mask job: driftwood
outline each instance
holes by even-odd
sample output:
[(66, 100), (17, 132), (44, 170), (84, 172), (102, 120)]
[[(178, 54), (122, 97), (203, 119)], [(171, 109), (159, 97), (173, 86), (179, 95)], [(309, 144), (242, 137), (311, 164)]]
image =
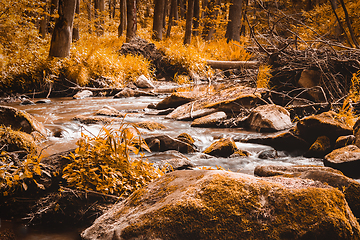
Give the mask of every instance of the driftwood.
[(260, 63), (259, 61), (226, 61), (210, 60), (206, 60), (206, 62), (210, 67), (218, 69), (244, 69), (242, 68), (249, 69), (256, 69), (259, 67)]

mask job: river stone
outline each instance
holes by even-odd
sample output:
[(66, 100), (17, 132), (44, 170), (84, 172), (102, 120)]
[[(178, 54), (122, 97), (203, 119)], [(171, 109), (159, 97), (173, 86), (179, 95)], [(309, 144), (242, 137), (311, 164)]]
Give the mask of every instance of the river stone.
[(325, 156), (324, 161), (324, 165), (327, 166), (337, 169), (344, 173), (347, 176), (354, 178), (360, 178), (360, 149), (355, 145), (348, 145), (348, 146), (341, 148), (335, 150)]
[(355, 145), (359, 147), (360, 147), (360, 118), (358, 118), (358, 119), (354, 125), (353, 128), (353, 134), (355, 137)]
[(145, 121), (141, 122), (135, 123), (136, 127), (142, 128), (153, 131), (154, 130), (160, 130), (168, 128), (164, 125), (153, 121)]
[(35, 131), (39, 132), (39, 133), (45, 137), (47, 136), (47, 132), (45, 128), (42, 123), (38, 122), (35, 118), (26, 112), (21, 110), (17, 110), (16, 108), (5, 106), (0, 106), (0, 125), (10, 127), (15, 130), (19, 130), (27, 133), (30, 134)]
[(278, 133), (274, 135), (248, 138), (249, 139), (242, 139), (241, 141), (243, 142), (261, 144), (270, 146), (276, 149), (277, 150), (294, 151), (301, 150), (306, 150), (309, 148), (310, 144), (296, 134), (295, 130), (294, 128), (284, 132)]
[(103, 108), (98, 110), (96, 113), (96, 115), (106, 116), (115, 117), (121, 117), (121, 118), (125, 117), (125, 113), (123, 113), (112, 107), (108, 106), (104, 106)]
[(171, 108), (177, 108), (177, 107), (195, 100), (201, 96), (202, 94), (197, 93), (199, 92), (176, 92), (174, 93), (173, 93), (169, 96), (163, 99), (163, 100), (156, 104), (155, 108), (159, 110), (161, 110)]
[(28, 99), (23, 99), (21, 103), (19, 104), (22, 105), (34, 105), (36, 104), (32, 101)]
[(348, 145), (355, 145), (355, 136), (353, 135), (348, 135), (346, 136), (341, 136), (336, 140), (335, 144), (334, 149), (336, 149), (344, 147)]
[(150, 92), (147, 92), (138, 90), (134, 90), (130, 88), (125, 88), (119, 92), (115, 95), (114, 94), (114, 98), (123, 98), (132, 97), (149, 96), (154, 96), (154, 93)]
[(94, 240), (155, 239), (159, 240), (172, 239), (340, 239), (360, 239), (360, 226), (350, 209), (342, 193), (338, 190), (318, 182), (306, 179), (276, 177), (265, 179), (244, 174), (215, 170), (190, 170), (188, 171), (176, 171), (165, 175), (132, 194), (126, 201), (117, 204), (100, 217), (88, 228), (81, 233), (81, 237), (86, 240)]
[(360, 217), (360, 203), (359, 199), (360, 195), (360, 183), (352, 179), (345, 176), (339, 171), (329, 167), (315, 166), (307, 165), (301, 166), (283, 166), (270, 165), (266, 166), (257, 166), (254, 171), (254, 175), (265, 177), (276, 176), (297, 177), (305, 179), (311, 179), (315, 181), (319, 181), (323, 183), (338, 189), (343, 192), (348, 203), (353, 213), (356, 217)]
[(143, 75), (142, 75), (138, 77), (135, 82), (136, 87), (141, 88), (155, 88), (155, 86), (151, 80), (147, 78)]
[(80, 91), (73, 96), (74, 99), (82, 99), (87, 98), (93, 96), (93, 92), (92, 92), (88, 90), (82, 90), (84, 91)]
[(38, 100), (34, 103), (39, 104), (47, 104), (51, 103), (51, 100), (49, 99), (42, 99)]
[(100, 123), (107, 124), (112, 122), (116, 119), (110, 117), (100, 116), (90, 116), (78, 115), (74, 117), (73, 116), (72, 120), (77, 121), (78, 121), (83, 124), (95, 124)]
[(218, 157), (228, 157), (230, 156), (238, 150), (238, 149), (233, 139), (229, 137), (230, 138), (223, 138), (219, 140), (214, 142), (207, 148), (205, 150), (203, 153)]
[[(200, 109), (195, 111), (191, 111), (191, 109), (189, 113), (182, 114), (184, 115), (177, 117), (176, 120), (183, 121), (189, 121), (194, 119), (201, 118), (207, 116), (216, 112), (218, 112), (218, 110), (214, 108), (203, 108), (205, 109)], [(169, 118), (170, 114), (165, 118)], [(181, 108), (182, 106), (178, 107)]]
[(199, 118), (195, 119), (191, 124), (191, 127), (216, 127), (218, 122), (227, 118), (227, 116), (225, 112), (219, 111), (221, 112), (216, 112), (206, 116)]
[(157, 166), (162, 169), (165, 169), (166, 172), (169, 172), (177, 170), (192, 170), (195, 166), (191, 161), (185, 158), (173, 158), (175, 159), (161, 160), (161, 161), (157, 163)]
[(310, 147), (308, 151), (306, 152), (304, 156), (309, 157), (321, 158), (325, 156), (327, 154), (331, 152), (331, 146), (330, 139), (326, 136), (321, 136), (316, 139), (316, 140)]
[(259, 106), (252, 111), (246, 120), (245, 123), (249, 128), (255, 130), (259, 132), (273, 132), (287, 129), (292, 127), (292, 124), (289, 112), (284, 108), (280, 106), (272, 104), (268, 104), (270, 105), (265, 105)]
[(0, 147), (1, 151), (9, 151), (7, 152), (19, 151), (23, 150), (27, 152), (36, 152), (37, 148), (37, 146), (35, 142), (33, 137), (29, 134), (24, 132), (19, 131), (15, 131), (10, 128), (4, 127), (0, 127)]
[(329, 110), (329, 112), (325, 112), (318, 115), (313, 115), (302, 119), (297, 123), (296, 127), (300, 136), (301, 137), (310, 143), (314, 142), (319, 136), (327, 136), (330, 140), (333, 145), (338, 137), (352, 134), (352, 128), (335, 118), (337, 114)]
[(181, 141), (185, 142), (192, 145), (192, 143), (193, 145), (195, 141), (194, 140), (191, 136), (190, 134), (186, 133), (182, 133), (180, 134), (175, 138)]
[(188, 153), (195, 152), (197, 151), (194, 146), (180, 140), (176, 139), (173, 138), (167, 135), (154, 135), (156, 136), (152, 136), (145, 138), (145, 142), (146, 142), (151, 151), (157, 151), (161, 152), (169, 150), (176, 150), (182, 153)]

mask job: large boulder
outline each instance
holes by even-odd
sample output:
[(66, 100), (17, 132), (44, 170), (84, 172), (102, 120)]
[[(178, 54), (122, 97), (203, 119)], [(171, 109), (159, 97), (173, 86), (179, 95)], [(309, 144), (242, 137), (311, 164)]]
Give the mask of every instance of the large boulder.
[(219, 111), (221, 112), (216, 112), (206, 116), (199, 118), (195, 119), (191, 124), (191, 127), (216, 127), (219, 122), (227, 118), (227, 116), (225, 112)]
[(136, 87), (141, 88), (155, 88), (155, 86), (151, 80), (147, 78), (143, 75), (142, 75), (138, 77), (134, 83), (135, 83)]
[(93, 96), (93, 92), (92, 92), (88, 90), (84, 90), (80, 91), (73, 96), (74, 99), (82, 99), (87, 98)]
[(154, 182), (135, 192), (126, 201), (117, 204), (96, 220), (93, 225), (82, 232), (81, 237), (86, 240), (91, 239), (113, 240), (140, 239), (272, 239), (360, 239), (360, 226), (351, 211), (342, 193), (336, 189), (312, 180), (280, 177), (264, 179), (244, 174), (213, 170), (191, 170), (187, 171), (176, 171), (165, 175)]
[(10, 152), (17, 151), (36, 152), (37, 148), (37, 146), (33, 138), (30, 134), (23, 132), (19, 131), (15, 131), (10, 128), (4, 127), (0, 127), (0, 147), (1, 151), (5, 151)]
[(356, 217), (360, 217), (360, 183), (352, 179), (345, 176), (339, 171), (329, 167), (315, 166), (284, 166), (269, 165), (265, 166), (257, 166), (254, 171), (255, 175), (263, 177), (279, 176), (292, 177), (296, 177), (304, 179), (310, 179), (315, 181), (319, 181), (323, 183), (338, 189), (343, 192), (348, 203), (353, 213)]
[(168, 128), (164, 125), (163, 124), (152, 121), (141, 121), (143, 122), (139, 122), (135, 123), (135, 126), (141, 128), (142, 128), (153, 131), (154, 130), (160, 130)]
[(337, 149), (326, 155), (324, 159), (324, 165), (327, 166), (337, 169), (344, 173), (347, 176), (354, 178), (360, 178), (360, 148), (359, 148), (355, 145), (349, 145), (342, 148)]
[(161, 110), (171, 108), (175, 108), (184, 104), (196, 100), (199, 96), (203, 95), (198, 93), (199, 92), (176, 92), (174, 93), (173, 93), (169, 96), (163, 99), (163, 100), (156, 104), (155, 108), (159, 110)]
[(310, 147), (308, 151), (306, 152), (304, 156), (309, 157), (313, 157), (322, 158), (332, 150), (331, 147), (330, 139), (326, 136), (319, 136), (316, 140)]
[(325, 112), (318, 115), (313, 115), (302, 119), (298, 122), (296, 126), (300, 136), (311, 144), (320, 136), (327, 136), (330, 140), (333, 145), (338, 137), (352, 134), (352, 128), (346, 124), (342, 122), (336, 118), (336, 113), (329, 111), (330, 112)]
[(39, 122), (32, 116), (26, 112), (25, 111), (17, 110), (16, 108), (5, 106), (0, 106), (0, 125), (10, 127), (15, 130), (17, 130), (25, 132), (29, 134), (33, 132), (37, 132), (44, 136), (45, 137), (47, 136), (47, 132), (44, 126)]
[(238, 149), (233, 139), (229, 137), (230, 138), (223, 138), (212, 143), (209, 147), (205, 149), (203, 153), (218, 157), (228, 157), (230, 156), (238, 150)]
[(118, 117), (125, 117), (126, 114), (121, 112), (114, 108), (110, 106), (104, 106), (104, 107), (98, 110), (98, 111), (94, 114), (103, 116)]
[(292, 121), (291, 123), (290, 113), (284, 108), (280, 106), (272, 104), (268, 104), (270, 105), (265, 105), (259, 106), (252, 111), (246, 120), (245, 123), (249, 128), (255, 130), (259, 132), (273, 132), (287, 129), (292, 127)]
[(156, 136), (152, 136), (145, 138), (145, 142), (146, 142), (151, 151), (157, 151), (161, 152), (169, 150), (176, 150), (182, 153), (188, 153), (195, 152), (197, 151), (194, 145), (188, 143), (177, 139), (175, 139), (167, 135), (154, 135)]
[(320, 87), (317, 88), (315, 87), (320, 85), (321, 76), (321, 72), (316, 70), (312, 70), (304, 69), (301, 73), (300, 77), (298, 81), (298, 85), (303, 88), (307, 89), (307, 94), (316, 102), (322, 102), (325, 100), (323, 91), (322, 91)]

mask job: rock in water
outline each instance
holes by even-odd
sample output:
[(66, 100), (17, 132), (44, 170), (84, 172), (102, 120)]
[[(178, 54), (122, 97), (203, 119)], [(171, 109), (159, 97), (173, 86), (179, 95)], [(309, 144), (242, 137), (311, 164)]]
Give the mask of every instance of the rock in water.
[(152, 81), (147, 78), (143, 75), (142, 75), (138, 77), (135, 82), (136, 87), (141, 88), (155, 88), (155, 86), (152, 82)]
[(340, 239), (360, 239), (360, 226), (350, 209), (341, 192), (336, 189), (315, 181), (304, 179), (276, 177), (265, 180), (245, 174), (214, 170), (190, 170), (188, 171), (176, 171), (165, 175), (154, 182), (135, 192), (125, 201), (116, 205), (95, 221), (93, 225), (82, 232), (81, 237), (86, 240), (155, 239), (159, 240), (172, 239)]
[(273, 132), (287, 129), (292, 127), (290, 115), (288, 111), (284, 108), (280, 106), (272, 104), (267, 105), (263, 105), (258, 107), (254, 109), (248, 117), (245, 123), (248, 127), (259, 132)]
[(88, 90), (84, 90), (82, 91), (81, 91), (77, 93), (72, 97), (75, 99), (82, 99), (87, 98), (93, 96), (93, 92), (92, 92)]
[(26, 112), (24, 111), (18, 110), (12, 107), (4, 106), (0, 106), (0, 125), (6, 126), (10, 127), (15, 130), (19, 130), (27, 133), (30, 134), (35, 131), (39, 132), (39, 133), (45, 137), (47, 136), (47, 132), (44, 126), (39, 122), (32, 116)]
[(227, 116), (225, 112), (216, 112), (209, 115), (199, 118), (196, 119), (192, 122), (191, 127), (216, 127), (219, 122), (227, 118)]
[(324, 161), (324, 165), (330, 167), (337, 169), (344, 173), (347, 176), (354, 178), (360, 178), (360, 149), (355, 145), (348, 145), (348, 146), (341, 148), (335, 150), (325, 156)]
[(156, 135), (149, 137), (145, 138), (145, 141), (151, 150), (152, 151), (161, 151), (161, 152), (169, 150), (176, 150), (182, 153), (188, 153), (195, 152), (197, 151), (194, 146), (189, 144), (186, 142), (176, 139), (173, 138), (167, 135)]
[(231, 138), (223, 138), (211, 144), (203, 153), (218, 157), (228, 157), (230, 156), (238, 150), (236, 145), (233, 139)]

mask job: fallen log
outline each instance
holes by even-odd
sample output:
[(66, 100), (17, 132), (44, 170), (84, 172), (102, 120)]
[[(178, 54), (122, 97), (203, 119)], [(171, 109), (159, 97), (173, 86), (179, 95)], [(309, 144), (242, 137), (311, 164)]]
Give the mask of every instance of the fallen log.
[(210, 60), (206, 60), (206, 62), (210, 67), (218, 69), (237, 69), (242, 68), (251, 69), (255, 69), (259, 67), (260, 63), (259, 61), (226, 61)]

